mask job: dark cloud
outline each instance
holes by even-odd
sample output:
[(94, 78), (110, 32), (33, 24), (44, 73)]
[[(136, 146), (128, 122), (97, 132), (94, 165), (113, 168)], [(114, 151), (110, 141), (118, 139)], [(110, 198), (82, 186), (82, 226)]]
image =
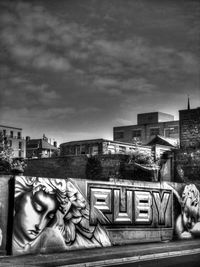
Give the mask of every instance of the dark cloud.
[(62, 141), (76, 138), (80, 139), (86, 136), (90, 137), (101, 134), (103, 137), (112, 138), (112, 127), (117, 124), (129, 124), (134, 121), (137, 113), (158, 110), (175, 114), (180, 108), (184, 108), (187, 93), (191, 95), (194, 105), (199, 105), (199, 73), (200, 69), (199, 58), (199, 18), (200, 6), (198, 1), (169, 1), (148, 0), (132, 1), (114, 0), (108, 1), (103, 0), (65, 1), (47, 1), (1, 1), (0, 22), (1, 93), (1, 120), (7, 124), (14, 124), (23, 127), (25, 131), (33, 133), (32, 128), (34, 124), (37, 130), (33, 131), (36, 135), (46, 130)]

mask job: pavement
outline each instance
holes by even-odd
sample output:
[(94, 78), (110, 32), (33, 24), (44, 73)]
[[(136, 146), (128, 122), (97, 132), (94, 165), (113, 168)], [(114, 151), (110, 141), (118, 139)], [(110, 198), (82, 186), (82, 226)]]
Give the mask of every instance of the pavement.
[(149, 261), (157, 259), (164, 259), (170, 257), (177, 257), (181, 256), (194, 255), (200, 262), (200, 239), (196, 239), (194, 240), (187, 240), (164, 242), (149, 243), (137, 244), (118, 246), (114, 246), (106, 248), (102, 248), (86, 249), (69, 251), (60, 253), (50, 254), (29, 255), (17, 256), (0, 256), (0, 267), (46, 267), (88, 267), (113, 266), (118, 265), (122, 266), (128, 264), (144, 261)]

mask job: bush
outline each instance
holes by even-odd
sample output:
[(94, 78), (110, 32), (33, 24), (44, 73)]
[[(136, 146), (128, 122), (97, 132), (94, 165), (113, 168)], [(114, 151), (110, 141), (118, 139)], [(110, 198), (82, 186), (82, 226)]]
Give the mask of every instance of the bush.
[(102, 168), (100, 160), (95, 156), (90, 156), (88, 159), (86, 167), (86, 175), (87, 179), (101, 179), (102, 175)]

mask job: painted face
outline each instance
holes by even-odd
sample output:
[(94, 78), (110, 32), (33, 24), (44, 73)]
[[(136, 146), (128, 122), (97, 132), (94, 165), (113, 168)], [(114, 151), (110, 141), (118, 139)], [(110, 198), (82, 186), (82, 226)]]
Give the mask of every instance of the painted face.
[(33, 196), (32, 192), (26, 193), (21, 200), (19, 209), (17, 211), (15, 216), (14, 227), (14, 235), (20, 243), (24, 243), (32, 241), (40, 234), (50, 221), (54, 217), (58, 207), (58, 204), (55, 196), (48, 194), (41, 190), (41, 191), (36, 192)]
[(198, 208), (196, 205), (196, 207), (192, 205), (191, 204), (191, 199), (188, 199), (186, 202), (185, 206), (182, 212), (183, 218), (183, 223), (186, 229), (189, 230), (193, 228), (197, 221)]

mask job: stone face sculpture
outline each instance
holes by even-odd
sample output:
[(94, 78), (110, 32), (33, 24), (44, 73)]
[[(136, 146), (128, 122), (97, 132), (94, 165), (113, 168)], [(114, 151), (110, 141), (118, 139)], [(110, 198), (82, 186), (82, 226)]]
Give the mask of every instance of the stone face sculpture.
[[(14, 255), (29, 253), (40, 253), (45, 252), (63, 251), (75, 248), (82, 248), (93, 247), (110, 246), (111, 244), (106, 231), (99, 222), (96, 226), (91, 226), (89, 222), (89, 206), (86, 200), (76, 185), (69, 179), (55, 179), (18, 176), (16, 179), (15, 192), (15, 208), (13, 234), (13, 244), (12, 249)], [(99, 221), (106, 219), (102, 213), (98, 210)]]

